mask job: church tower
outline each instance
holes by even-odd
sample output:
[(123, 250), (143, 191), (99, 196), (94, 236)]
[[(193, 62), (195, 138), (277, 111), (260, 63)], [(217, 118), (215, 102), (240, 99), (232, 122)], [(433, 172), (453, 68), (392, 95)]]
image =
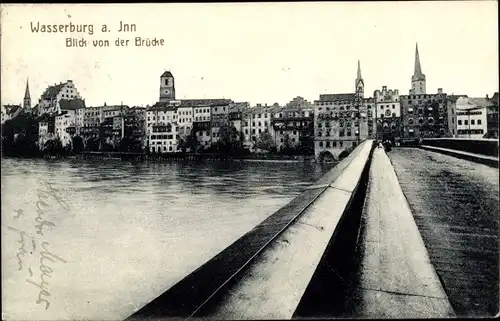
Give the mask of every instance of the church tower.
[(357, 76), (355, 82), (355, 91), (357, 96), (362, 99), (364, 95), (364, 82), (361, 73), (360, 62), (358, 59), (358, 63)]
[(29, 89), (29, 79), (27, 79), (26, 87), (25, 92), (23, 103), (23, 107), (25, 112), (31, 112), (31, 101)]
[(410, 91), (410, 94), (426, 94), (426, 78), (422, 71), (420, 63), (418, 47), (418, 42), (416, 45), (415, 58), (414, 75), (413, 73), (411, 84), (412, 82), (412, 87)]
[(160, 96), (159, 101), (162, 102), (167, 102), (173, 100), (175, 100), (175, 90), (174, 77), (170, 71), (166, 71), (161, 75), (160, 80)]

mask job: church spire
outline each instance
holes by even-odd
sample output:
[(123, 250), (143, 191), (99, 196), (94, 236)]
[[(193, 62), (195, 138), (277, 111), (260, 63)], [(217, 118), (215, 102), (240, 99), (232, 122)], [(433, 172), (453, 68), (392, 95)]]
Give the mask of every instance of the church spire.
[(413, 75), (415, 79), (421, 79), (425, 77), (422, 72), (421, 67), (419, 56), (418, 45), (418, 43), (416, 43), (415, 56), (415, 60), (414, 75)]
[(31, 101), (29, 87), (29, 78), (27, 78), (25, 94), (23, 102), (23, 108), (26, 110), (30, 110), (31, 108)]
[(26, 87), (24, 99), (30, 99), (29, 84), (29, 78), (27, 78)]
[(362, 79), (361, 72), (360, 64), (360, 60), (358, 60), (358, 64), (357, 75), (357, 80), (358, 80)]

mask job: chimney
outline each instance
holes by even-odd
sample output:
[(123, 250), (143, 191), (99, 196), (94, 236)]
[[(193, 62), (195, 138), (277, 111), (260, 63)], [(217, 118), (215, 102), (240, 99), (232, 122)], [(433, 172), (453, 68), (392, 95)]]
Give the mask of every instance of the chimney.
[(438, 88), (438, 94), (442, 94), (443, 92), (442, 88)]
[(489, 99), (489, 97), (487, 93), (486, 95), (486, 99)]

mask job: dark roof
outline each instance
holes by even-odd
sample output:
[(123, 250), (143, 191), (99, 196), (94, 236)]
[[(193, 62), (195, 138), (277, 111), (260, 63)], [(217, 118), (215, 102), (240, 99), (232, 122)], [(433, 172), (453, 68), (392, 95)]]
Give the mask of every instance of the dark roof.
[(182, 99), (184, 100), (180, 100), (180, 106), (183, 107), (189, 107), (214, 106), (229, 105), (233, 101), (229, 99)]
[(60, 84), (52, 86), (49, 86), (42, 95), (42, 98), (45, 99), (50, 99), (55, 97), (62, 89), (65, 85), (66, 84), (61, 83)]
[(160, 76), (163, 77), (172, 77), (173, 79), (173, 76), (171, 72), (170, 71), (166, 71)]
[(60, 105), (61, 110), (74, 110), (87, 107), (86, 106), (84, 101), (80, 99), (73, 99), (69, 100), (65, 99), (61, 99), (59, 102), (59, 107)]
[(355, 94), (353, 93), (344, 93), (340, 94), (321, 94), (319, 100), (322, 101), (329, 101), (348, 100), (354, 100), (355, 98)]
[(497, 102), (498, 104), (499, 98), (499, 92), (495, 92), (491, 99), (489, 100)]
[(6, 112), (8, 115), (12, 115), (16, 113), (20, 108), (21, 110), (21, 106), (19, 105), (4, 105), (5, 109), (6, 107)]
[(174, 106), (171, 106), (169, 102), (156, 102), (154, 105), (146, 109), (149, 111), (160, 110), (166, 110), (164, 111), (170, 110), (174, 110), (178, 109)]

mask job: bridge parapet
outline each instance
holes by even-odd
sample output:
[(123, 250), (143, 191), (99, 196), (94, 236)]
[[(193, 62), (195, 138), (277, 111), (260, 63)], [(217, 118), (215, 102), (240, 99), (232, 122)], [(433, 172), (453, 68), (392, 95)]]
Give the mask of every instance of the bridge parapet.
[(481, 155), (498, 157), (499, 153), (499, 139), (479, 139), (457, 138), (426, 138), (422, 140), (422, 145), (437, 147), (454, 150)]

